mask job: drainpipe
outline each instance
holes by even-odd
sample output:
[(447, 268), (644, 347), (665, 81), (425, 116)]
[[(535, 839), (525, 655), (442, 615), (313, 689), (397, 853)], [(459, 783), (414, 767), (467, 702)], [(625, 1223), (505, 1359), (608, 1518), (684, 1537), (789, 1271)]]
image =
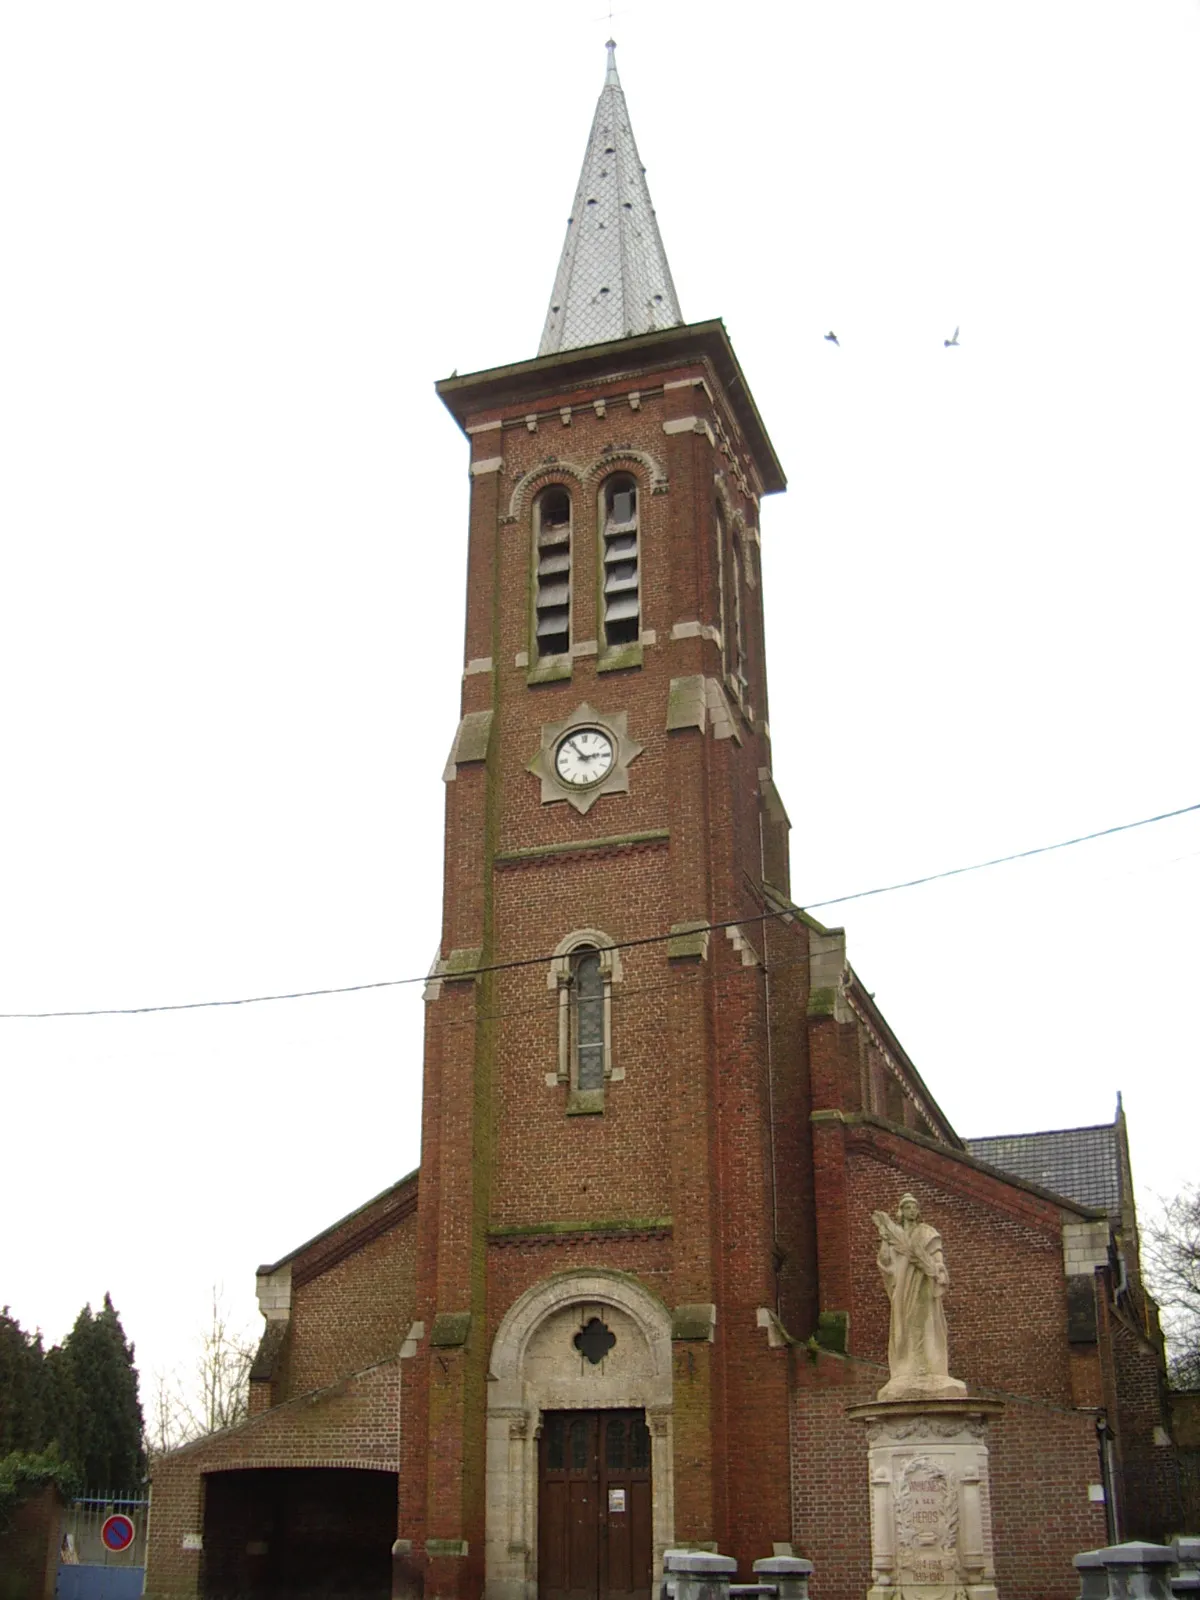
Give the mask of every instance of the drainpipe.
[(1105, 1414), (1101, 1413), (1095, 1421), (1101, 1478), (1104, 1491), (1107, 1536), (1110, 1547), (1120, 1542), (1120, 1518), (1115, 1489), (1114, 1446), (1114, 1436)]

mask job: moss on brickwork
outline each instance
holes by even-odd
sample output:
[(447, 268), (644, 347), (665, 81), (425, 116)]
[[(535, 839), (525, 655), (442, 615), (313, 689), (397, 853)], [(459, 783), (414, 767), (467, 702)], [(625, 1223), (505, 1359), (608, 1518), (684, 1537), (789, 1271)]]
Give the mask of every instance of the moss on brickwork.
[(848, 1350), (849, 1313), (845, 1311), (827, 1310), (819, 1312), (815, 1337), (817, 1347), (830, 1352), (845, 1355)]
[(448, 1348), (460, 1346), (466, 1343), (471, 1325), (471, 1314), (468, 1310), (462, 1312), (440, 1313), (435, 1316), (430, 1335), (430, 1344), (435, 1347)]
[(598, 658), (596, 672), (607, 672), (641, 667), (643, 660), (643, 645), (637, 642), (625, 646), (610, 648)]
[(676, 923), (671, 926), (667, 947), (668, 959), (698, 958), (707, 959), (709, 940), (709, 925), (703, 920)]
[(835, 1012), (837, 991), (834, 987), (815, 989), (811, 991), (808, 1002), (807, 1010), (809, 1017), (822, 1016), (832, 1016)]
[(527, 681), (530, 686), (567, 680), (571, 679), (573, 668), (571, 659), (567, 657), (549, 657), (529, 669)]
[(459, 977), (474, 976), (482, 963), (483, 957), (482, 948), (453, 949), (442, 963), (444, 970), (438, 975), (448, 979)]
[(715, 1320), (715, 1306), (705, 1303), (677, 1305), (672, 1314), (671, 1335), (673, 1341), (698, 1341), (709, 1342), (714, 1338)]
[[(574, 1220), (499, 1227), (491, 1231), (491, 1237), (523, 1237), (550, 1234), (573, 1234), (583, 1232), (618, 1232), (660, 1230), (672, 1227), (672, 1219), (668, 1217), (598, 1220), (600, 1221)], [(619, 1273), (615, 1276), (638, 1281), (633, 1275)]]

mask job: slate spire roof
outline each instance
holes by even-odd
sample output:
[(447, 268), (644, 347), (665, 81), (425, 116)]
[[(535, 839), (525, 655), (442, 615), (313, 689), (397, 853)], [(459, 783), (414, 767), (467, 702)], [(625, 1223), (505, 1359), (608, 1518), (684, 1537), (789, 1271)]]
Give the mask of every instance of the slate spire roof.
[(606, 75), (593, 122), (539, 350), (541, 356), (680, 325), (683, 321), (615, 65), (615, 43), (609, 40)]

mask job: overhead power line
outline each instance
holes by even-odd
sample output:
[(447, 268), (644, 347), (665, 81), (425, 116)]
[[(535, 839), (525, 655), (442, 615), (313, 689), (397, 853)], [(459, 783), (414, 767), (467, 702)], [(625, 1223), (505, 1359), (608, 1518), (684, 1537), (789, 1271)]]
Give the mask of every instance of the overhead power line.
[[(425, 983), (450, 976), (455, 980), (542, 964), (555, 958), (551, 953), (487, 965), (450, 975), (433, 972), (416, 976), (347, 985), (234, 998), (125, 1007), (104, 1007), (8, 1013), (0, 1013), (0, 1020), (39, 1020), (55, 1018), (132, 1015), (249, 1005), (361, 992)], [(797, 909), (811, 911), (883, 894), (895, 892), (1029, 858), (1200, 811), (1198, 803), (1054, 843), (931, 874), (816, 902)], [(794, 913), (786, 909), (690, 928), (689, 932), (718, 932), (724, 929), (789, 918)], [(615, 942), (613, 948), (625, 949), (667, 942), (674, 936), (669, 932)]]
[(1200, 802), (1136, 821), (1118, 825), (1046, 846), (1037, 847), (977, 863), (817, 902), (808, 902), (806, 909), (813, 910), (881, 894), (893, 892), (1051, 852), (1166, 820), (1200, 810)]

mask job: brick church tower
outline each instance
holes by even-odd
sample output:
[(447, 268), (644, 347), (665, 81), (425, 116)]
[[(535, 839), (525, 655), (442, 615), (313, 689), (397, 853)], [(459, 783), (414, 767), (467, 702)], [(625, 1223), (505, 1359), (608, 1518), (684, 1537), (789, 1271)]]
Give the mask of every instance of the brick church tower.
[[(427, 984), (421, 1167), (257, 1274), (265, 1331), (250, 1375), (248, 1419), (155, 1461), (145, 1594), (155, 1600), (652, 1600), (668, 1547), (701, 1545), (735, 1557), (744, 1579), (757, 1558), (792, 1552), (814, 1560), (819, 1600), (856, 1600), (873, 1576), (865, 1436), (847, 1410), (872, 1400), (888, 1377), (889, 1310), (876, 1270), (877, 1213), (909, 1193), (947, 1244), (951, 1366), (972, 1392), (1004, 1401), (990, 1434), (997, 1581), (1004, 1600), (1067, 1600), (1078, 1591), (1070, 1556), (1122, 1533), (1155, 1539), (1180, 1522), (1164, 1476), (1161, 1338), (1140, 1278), (1125, 1123), (963, 1142), (848, 960), (844, 932), (823, 927), (789, 899), (788, 821), (771, 777), (758, 507), (785, 479), (721, 322), (684, 324), (643, 177), (612, 48), (537, 358), (437, 385), (469, 442), (471, 490), (462, 712), (446, 768), (444, 918), (439, 956)], [(980, 1575), (967, 1545), (943, 1552), (960, 1588)], [(898, 1552), (887, 1582), (903, 1588), (916, 1555)]]
[(785, 1272), (803, 1296), (811, 1250), (781, 1210), (780, 1161), (797, 1166), (771, 1108), (798, 1067), (772, 1036), (798, 995), (799, 975), (775, 916), (787, 887), (787, 824), (771, 783), (758, 535), (760, 497), (784, 489), (784, 477), (722, 323), (683, 324), (610, 47), (608, 66), (537, 359), (440, 383), (437, 391), (470, 440), (471, 508), (462, 716), (448, 766), (443, 937), (427, 1006), (417, 1310), (430, 1339), (405, 1379), (425, 1398), (403, 1459), (400, 1532), (431, 1553), (426, 1585), (439, 1594), (478, 1593), (522, 1597), (535, 1570), (552, 1593), (589, 1587), (575, 1568), (602, 1560), (610, 1592), (645, 1592), (666, 1544), (697, 1541), (752, 1559), (789, 1538), (787, 1370), (773, 1327)]

